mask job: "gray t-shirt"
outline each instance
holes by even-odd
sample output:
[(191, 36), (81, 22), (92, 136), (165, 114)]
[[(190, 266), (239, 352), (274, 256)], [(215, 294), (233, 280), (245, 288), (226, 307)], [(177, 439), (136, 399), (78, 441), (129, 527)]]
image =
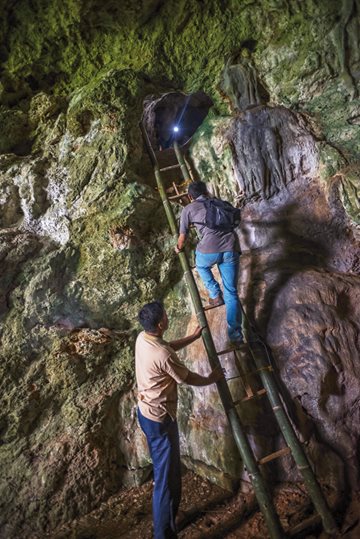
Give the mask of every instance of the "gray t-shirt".
[(202, 195), (183, 208), (180, 219), (180, 234), (187, 234), (189, 229), (190, 224), (194, 223), (198, 230), (201, 238), (197, 246), (197, 251), (205, 254), (232, 251), (240, 251), (238, 238), (235, 232), (226, 232), (211, 229), (205, 226), (205, 222), (206, 214), (206, 209), (202, 201), (208, 198)]

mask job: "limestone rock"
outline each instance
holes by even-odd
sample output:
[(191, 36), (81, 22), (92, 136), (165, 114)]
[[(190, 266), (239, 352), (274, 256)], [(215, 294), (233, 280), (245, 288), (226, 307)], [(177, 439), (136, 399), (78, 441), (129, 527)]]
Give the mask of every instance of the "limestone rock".
[(224, 93), (230, 100), (233, 109), (241, 111), (254, 106), (265, 104), (268, 102), (269, 97), (265, 89), (260, 82), (255, 68), (248, 59), (247, 49), (245, 48), (241, 53), (240, 58), (230, 58), (227, 62), (223, 75), (222, 89)]
[[(3, 385), (0, 422), (1, 506), (1, 533), (9, 538), (45, 536), (60, 524), (87, 513), (124, 485), (143, 480), (150, 470), (145, 441), (136, 423), (133, 362), (133, 350), (139, 306), (155, 298), (164, 299), (172, 324), (168, 337), (179, 337), (195, 323), (159, 197), (138, 124), (144, 113), (144, 103), (166, 103), (168, 95), (183, 95), (175, 110), (162, 110), (162, 120), (172, 121), (188, 96), (200, 93), (212, 109), (189, 143), (194, 176), (207, 180), (213, 193), (241, 206), (243, 219), (239, 233), (243, 252), (239, 288), (246, 312), (273, 347), (273, 362), (279, 371), (291, 416), (315, 466), (319, 478), (341, 494), (357, 481), (359, 328), (357, 298), (359, 283), (358, 177), (359, 159), (359, 31), (358, 2), (301, 2), (264, 0), (261, 6), (253, 2), (144, 1), (139, 3), (64, 1), (3, 3), (0, 29), (2, 70), (0, 85), (0, 260), (1, 376)], [(182, 449), (187, 464), (228, 486), (247, 481), (214, 388), (182, 388), (179, 415)], [(257, 403), (240, 411), (257, 457), (280, 447), (282, 443), (268, 409)], [(207, 374), (208, 368), (200, 342), (182, 356), (191, 368)], [(209, 315), (218, 349), (225, 345), (226, 329), (223, 313)], [(271, 468), (268, 477), (298, 481), (289, 458)], [(235, 369), (232, 357), (223, 358), (230, 373)], [(232, 383), (234, 393), (241, 395), (243, 388)]]

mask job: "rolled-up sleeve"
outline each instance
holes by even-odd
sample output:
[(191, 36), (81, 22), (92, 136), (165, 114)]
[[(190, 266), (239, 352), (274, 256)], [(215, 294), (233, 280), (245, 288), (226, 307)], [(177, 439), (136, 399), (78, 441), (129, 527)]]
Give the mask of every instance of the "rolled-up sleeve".
[(164, 362), (163, 367), (164, 371), (172, 377), (178, 384), (185, 382), (187, 377), (189, 373), (189, 369), (184, 365), (181, 362), (175, 352), (170, 354)]

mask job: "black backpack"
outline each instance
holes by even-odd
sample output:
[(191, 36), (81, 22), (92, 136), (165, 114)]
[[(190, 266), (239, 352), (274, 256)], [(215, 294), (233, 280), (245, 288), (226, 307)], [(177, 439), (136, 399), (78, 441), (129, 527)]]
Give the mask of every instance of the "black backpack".
[(233, 207), (229, 202), (214, 198), (206, 198), (208, 199), (200, 201), (205, 205), (206, 210), (205, 223), (200, 223), (206, 225), (207, 228), (224, 232), (231, 232), (240, 224), (240, 209)]

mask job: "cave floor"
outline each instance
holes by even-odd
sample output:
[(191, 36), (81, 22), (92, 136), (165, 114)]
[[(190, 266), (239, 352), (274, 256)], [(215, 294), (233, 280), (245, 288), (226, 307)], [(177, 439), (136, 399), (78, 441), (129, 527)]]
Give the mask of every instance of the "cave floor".
[[(262, 515), (258, 510), (253, 494), (232, 493), (212, 484), (208, 481), (187, 470), (183, 477), (183, 492), (179, 518), (179, 539), (266, 539), (268, 536)], [(153, 538), (151, 508), (152, 480), (142, 486), (120, 491), (94, 511), (60, 528), (46, 537), (50, 539), (149, 539)], [(301, 484), (282, 484), (274, 490), (275, 505), (283, 527), (286, 531), (294, 527), (312, 514), (312, 507)], [(342, 521), (342, 529), (340, 537), (348, 539), (358, 539), (360, 535), (360, 495), (349, 506), (345, 517), (340, 517)], [(331, 536), (321, 531), (321, 525), (316, 524), (311, 528), (290, 537), (312, 539), (319, 538), (324, 539)]]

